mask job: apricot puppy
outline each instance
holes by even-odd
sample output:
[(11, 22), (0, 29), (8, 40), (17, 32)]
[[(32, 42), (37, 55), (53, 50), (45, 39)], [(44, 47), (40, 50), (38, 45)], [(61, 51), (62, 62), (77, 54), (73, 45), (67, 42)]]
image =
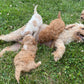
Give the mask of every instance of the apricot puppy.
[(19, 83), (20, 75), (20, 74), (22, 71), (27, 72), (28, 72), (33, 69), (37, 68), (41, 63), (40, 61), (37, 63), (35, 63), (34, 58), (35, 60), (35, 56), (37, 49), (37, 44), (35, 40), (32, 36), (28, 35), (24, 37), (23, 40), (23, 45), (24, 43), (23, 47), (20, 52), (16, 55), (14, 59), (15, 71), (15, 77), (18, 83)]
[(64, 30), (65, 26), (65, 24), (61, 18), (60, 13), (59, 11), (58, 18), (59, 19), (52, 20), (50, 24), (48, 25), (50, 26), (48, 26), (43, 30), (40, 32), (39, 37), (39, 42), (42, 43), (56, 40), (61, 32)]

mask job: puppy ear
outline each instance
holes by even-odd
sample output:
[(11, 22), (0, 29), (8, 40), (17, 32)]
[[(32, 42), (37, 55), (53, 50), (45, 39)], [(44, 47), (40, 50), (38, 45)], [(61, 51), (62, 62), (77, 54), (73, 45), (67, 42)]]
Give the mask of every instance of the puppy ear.
[(67, 30), (72, 28), (77, 25), (75, 24), (72, 24), (68, 25), (64, 28)]

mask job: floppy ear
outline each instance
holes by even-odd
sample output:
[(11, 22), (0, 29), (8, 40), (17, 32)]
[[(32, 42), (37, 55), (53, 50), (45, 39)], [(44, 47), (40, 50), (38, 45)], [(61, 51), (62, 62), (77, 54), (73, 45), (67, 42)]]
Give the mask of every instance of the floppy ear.
[(33, 41), (33, 45), (36, 45), (37, 43), (34, 39)]
[(77, 25), (75, 24), (72, 24), (68, 25), (64, 28), (67, 30), (72, 28)]

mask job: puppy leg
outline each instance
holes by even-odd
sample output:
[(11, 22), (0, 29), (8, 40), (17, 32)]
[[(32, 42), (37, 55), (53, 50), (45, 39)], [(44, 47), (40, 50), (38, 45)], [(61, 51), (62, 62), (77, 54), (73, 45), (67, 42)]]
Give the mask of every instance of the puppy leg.
[(21, 66), (16, 66), (15, 69), (15, 77), (18, 83), (19, 84), (20, 74), (22, 70)]
[(27, 65), (29, 66), (26, 66), (27, 71), (26, 69), (27, 73), (28, 72), (33, 69), (35, 69), (40, 66), (41, 62), (40, 60), (38, 63), (35, 63), (33, 60), (32, 62)]
[(0, 40), (3, 40), (8, 42), (11, 41), (16, 41), (20, 39), (24, 36), (22, 33), (25, 27), (24, 25), (23, 27), (22, 27), (19, 29), (6, 35), (2, 35), (0, 36)]
[(35, 68), (39, 67), (41, 63), (41, 61), (37, 62), (39, 63), (35, 63)]
[(40, 60), (38, 63), (33, 62), (31, 65), (32, 65), (32, 69), (34, 69), (40, 66), (41, 62)]
[[(35, 63), (34, 61), (32, 62), (30, 64), (28, 64), (28, 66), (25, 66), (23, 65), (23, 66), (17, 66), (15, 67), (15, 77), (18, 83), (19, 83), (19, 79), (20, 79), (20, 74), (23, 69), (23, 71), (29, 72), (30, 70), (37, 68), (38, 66), (40, 66), (41, 63), (40, 61), (38, 63)], [(23, 66), (24, 66), (24, 67)], [(23, 67), (23, 68), (22, 67)]]
[(7, 51), (18, 51), (21, 47), (22, 46), (18, 43), (15, 44), (11, 46), (9, 46), (3, 49), (0, 53), (0, 57), (2, 57), (3, 54)]
[(55, 42), (55, 47), (57, 47), (57, 50), (51, 54), (55, 55), (54, 56), (54, 60), (57, 61), (61, 58), (62, 58), (63, 55), (65, 51), (65, 47), (63, 41), (59, 39)]

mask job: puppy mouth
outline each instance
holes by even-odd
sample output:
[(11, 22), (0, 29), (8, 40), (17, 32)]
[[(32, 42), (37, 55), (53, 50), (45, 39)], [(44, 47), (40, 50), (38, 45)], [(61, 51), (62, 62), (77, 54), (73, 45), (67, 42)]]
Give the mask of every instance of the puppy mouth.
[(79, 32), (77, 34), (84, 42), (84, 35)]

